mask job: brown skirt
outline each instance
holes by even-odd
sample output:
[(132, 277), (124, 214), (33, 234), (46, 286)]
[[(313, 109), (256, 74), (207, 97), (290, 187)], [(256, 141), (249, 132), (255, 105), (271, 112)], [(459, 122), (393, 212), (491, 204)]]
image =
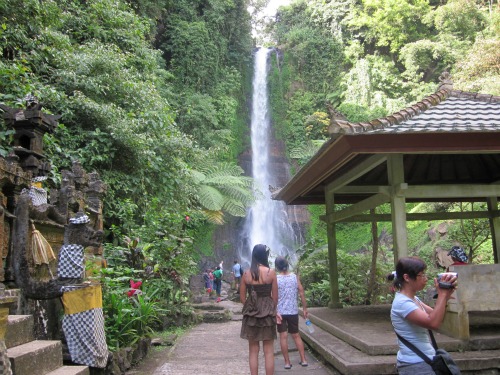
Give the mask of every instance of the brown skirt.
[[(261, 285), (248, 286), (249, 294), (242, 311), (243, 315), (240, 337), (252, 341), (258, 341), (273, 340), (277, 338), (276, 323), (276, 312), (274, 302), (271, 296), (271, 284), (265, 284)], [(255, 291), (254, 296), (251, 295), (252, 291)]]

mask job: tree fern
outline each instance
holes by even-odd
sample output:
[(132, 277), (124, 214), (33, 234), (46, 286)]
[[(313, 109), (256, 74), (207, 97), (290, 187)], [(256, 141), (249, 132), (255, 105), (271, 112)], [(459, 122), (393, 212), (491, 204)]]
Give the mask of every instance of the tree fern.
[(200, 204), (205, 208), (209, 210), (221, 210), (224, 203), (226, 199), (219, 190), (211, 186), (207, 185), (200, 185), (198, 191), (198, 199)]
[(197, 193), (196, 198), (200, 206), (202, 207), (208, 221), (216, 224), (220, 224), (224, 223), (224, 214), (242, 217), (246, 215), (246, 208), (250, 206), (255, 200), (255, 195), (253, 189), (253, 179), (243, 175), (243, 169), (237, 165), (225, 162), (217, 162), (209, 158), (205, 158), (196, 165), (196, 169), (191, 171), (193, 181)]

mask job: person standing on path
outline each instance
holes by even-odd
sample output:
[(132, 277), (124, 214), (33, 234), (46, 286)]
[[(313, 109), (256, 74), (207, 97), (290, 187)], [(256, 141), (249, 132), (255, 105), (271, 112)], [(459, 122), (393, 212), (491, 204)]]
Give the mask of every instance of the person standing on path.
[(214, 280), (214, 285), (216, 292), (217, 298), (217, 302), (220, 302), (221, 300), (221, 294), (222, 278), (223, 272), (220, 266), (217, 266), (216, 270), (213, 272)]
[(236, 293), (239, 294), (240, 281), (241, 281), (242, 274), (242, 270), (241, 266), (236, 259), (235, 261), (234, 259), (234, 264), (232, 268), (232, 272), (234, 276)]
[(277, 337), (276, 330), (276, 309), (278, 298), (278, 290), (276, 272), (270, 268), (268, 259), (270, 250), (266, 245), (259, 244), (254, 246), (252, 253), (252, 259), (250, 269), (244, 272), (240, 288), (240, 300), (244, 305), (242, 311), (243, 317), (240, 335), (241, 339), (247, 339), (249, 344), (249, 365), (251, 375), (258, 375), (258, 356), (260, 348), (260, 341), (263, 342), (266, 375), (274, 375), (274, 341)]
[(294, 341), (300, 356), (300, 360), (299, 364), (304, 367), (308, 366), (305, 354), (304, 345), (299, 333), (298, 294), (301, 300), (304, 318), (307, 319), (308, 315), (305, 294), (299, 276), (289, 271), (289, 263), (285, 258), (280, 256), (275, 259), (275, 267), (278, 273), (277, 277), (278, 289), (277, 322), (277, 329), (280, 336), (280, 344), (285, 363), (284, 368), (291, 369), (292, 365), (290, 361), (288, 350), (288, 333), (290, 333)]

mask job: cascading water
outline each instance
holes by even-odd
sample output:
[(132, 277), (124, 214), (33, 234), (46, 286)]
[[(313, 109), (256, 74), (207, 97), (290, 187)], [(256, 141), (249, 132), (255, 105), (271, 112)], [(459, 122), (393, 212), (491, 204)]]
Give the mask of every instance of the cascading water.
[[(290, 216), (290, 212), (294, 215), (294, 207), (288, 207), (281, 201), (272, 200), (269, 187), (283, 185), (285, 181), (279, 181), (277, 177), (278, 173), (273, 168), (284, 168), (288, 169), (288, 165), (272, 163), (271, 147), (273, 140), (269, 111), (268, 88), (268, 60), (273, 49), (259, 48), (254, 57), (253, 89), (251, 119), (252, 171), (255, 187), (262, 195), (256, 201), (249, 211), (245, 222), (242, 245), (238, 251), (243, 264), (249, 265), (251, 260), (251, 253), (254, 245), (261, 243), (269, 246), (271, 250), (271, 257), (282, 256), (287, 256), (292, 265), (296, 259), (295, 251), (302, 243), (302, 237), (296, 219)], [(289, 178), (288, 173), (283, 174)], [(283, 175), (282, 171), (278, 174)]]

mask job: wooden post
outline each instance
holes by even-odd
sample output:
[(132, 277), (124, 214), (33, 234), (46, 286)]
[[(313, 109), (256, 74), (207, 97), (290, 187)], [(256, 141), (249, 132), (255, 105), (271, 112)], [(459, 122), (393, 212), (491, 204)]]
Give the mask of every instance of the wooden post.
[[(343, 306), (340, 302), (338, 264), (337, 258), (336, 237), (336, 232), (335, 223), (333, 220), (327, 219), (328, 252), (330, 285), (330, 301), (328, 307), (331, 308), (340, 308)], [(326, 187), (325, 192), (326, 215), (327, 217), (335, 212), (334, 201), (334, 196), (333, 192), (330, 192), (328, 186)]]
[[(500, 217), (494, 217), (489, 219), (492, 240), (494, 259), (494, 263), (497, 264), (499, 263), (500, 255)], [(498, 201), (497, 197), (487, 197), (487, 203), (488, 211), (490, 212), (498, 210)]]
[(404, 186), (404, 177), (403, 154), (395, 154), (388, 156), (387, 165), (389, 184), (392, 187), (391, 192), (391, 212), (392, 224), (395, 264), (396, 264), (399, 258), (408, 256), (407, 235), (406, 204), (405, 195), (399, 194), (399, 190)]

